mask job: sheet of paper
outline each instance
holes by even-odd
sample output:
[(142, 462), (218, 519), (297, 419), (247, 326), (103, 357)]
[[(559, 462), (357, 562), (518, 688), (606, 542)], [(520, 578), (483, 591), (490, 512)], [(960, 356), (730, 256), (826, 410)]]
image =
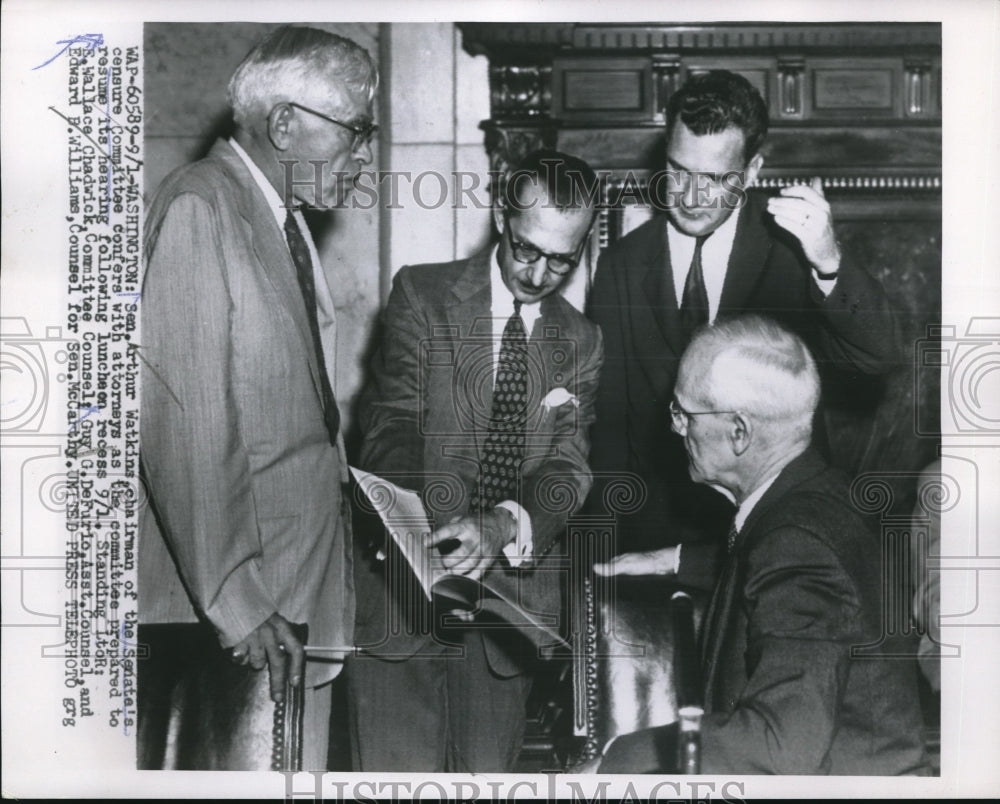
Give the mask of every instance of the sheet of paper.
[(402, 488), (383, 478), (351, 466), (350, 471), (416, 575), (428, 600), (432, 597), (431, 588), (443, 571), (434, 567), (431, 552), (424, 548), (426, 540), (433, 528), (419, 495), (411, 490)]

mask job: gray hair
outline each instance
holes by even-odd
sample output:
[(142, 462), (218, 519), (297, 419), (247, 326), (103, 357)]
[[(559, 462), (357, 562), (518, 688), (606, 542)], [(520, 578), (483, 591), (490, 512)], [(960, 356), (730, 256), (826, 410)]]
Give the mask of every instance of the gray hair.
[(286, 25), (275, 29), (251, 50), (233, 74), (228, 84), (228, 95), (235, 123), (244, 128), (256, 118), (262, 121), (276, 104), (283, 102), (311, 100), (298, 94), (311, 92), (314, 102), (321, 102), (326, 98), (317, 96), (317, 91), (326, 94), (332, 81), (337, 81), (353, 93), (365, 95), (370, 103), (378, 84), (377, 69), (368, 52), (350, 39), (316, 28)]
[(774, 438), (809, 441), (812, 430), (812, 419), (819, 403), (820, 381), (815, 361), (803, 340), (771, 319), (758, 315), (744, 315), (717, 321), (698, 330), (694, 335), (682, 362), (688, 364), (694, 363), (703, 369), (703, 382), (694, 385), (695, 393), (704, 397), (700, 400), (715, 409), (744, 411), (761, 421)]

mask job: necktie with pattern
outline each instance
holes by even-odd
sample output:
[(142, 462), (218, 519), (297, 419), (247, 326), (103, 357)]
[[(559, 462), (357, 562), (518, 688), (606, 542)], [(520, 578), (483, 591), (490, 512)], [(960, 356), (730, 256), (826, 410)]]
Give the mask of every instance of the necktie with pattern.
[(527, 415), (527, 335), (520, 315), (521, 301), (514, 299), (514, 314), (509, 318), (503, 333), (494, 387), (491, 417), (480, 468), (479, 484), (472, 497), (470, 512), (488, 511), (505, 499), (516, 499), (519, 473), (524, 450)]
[(727, 549), (728, 553), (732, 553), (735, 547), (738, 537), (738, 531), (734, 520), (730, 526), (727, 536)]
[(319, 369), (324, 418), (331, 444), (335, 446), (340, 424), (340, 415), (326, 368), (318, 321), (317, 304), (312, 262), (307, 245), (292, 211), (288, 210), (284, 226), (287, 243), (296, 269), (297, 278), (304, 301)]
[(680, 319), (686, 342), (697, 327), (708, 322), (709, 318), (709, 305), (704, 281), (702, 265), (702, 248), (709, 235), (696, 237), (695, 247), (688, 273), (686, 279), (680, 307)]

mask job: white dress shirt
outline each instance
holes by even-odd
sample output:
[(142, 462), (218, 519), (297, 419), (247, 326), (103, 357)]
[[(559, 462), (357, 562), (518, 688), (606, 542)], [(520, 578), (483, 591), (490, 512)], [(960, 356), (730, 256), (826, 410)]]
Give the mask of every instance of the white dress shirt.
[[(317, 306), (317, 314), (324, 359), (331, 387), (336, 395), (336, 357), (337, 349), (336, 316), (333, 300), (312, 235), (300, 210), (293, 208), (292, 213), (308, 248), (312, 264)], [(276, 220), (279, 230), (283, 233), (288, 210), (280, 196), (248, 154), (234, 139), (229, 139), (230, 144), (247, 167), (252, 177), (262, 193)]]
[[(736, 232), (738, 215), (734, 213), (706, 239), (702, 247), (702, 270), (709, 308), (708, 322), (714, 321), (717, 316), (728, 264)], [(670, 259), (675, 297), (678, 309), (680, 308), (684, 289), (696, 245), (696, 239), (679, 231), (673, 224), (668, 222), (667, 227)]]
[[(726, 274), (735, 238), (740, 212), (733, 214), (704, 241), (702, 248), (702, 270), (709, 308), (708, 322), (713, 322), (718, 314)], [(696, 245), (696, 238), (682, 233), (669, 220), (666, 224), (673, 284), (678, 310), (681, 304), (684, 289)], [(828, 296), (836, 284), (836, 278), (822, 279), (814, 268), (812, 274), (813, 280), (824, 297)]]

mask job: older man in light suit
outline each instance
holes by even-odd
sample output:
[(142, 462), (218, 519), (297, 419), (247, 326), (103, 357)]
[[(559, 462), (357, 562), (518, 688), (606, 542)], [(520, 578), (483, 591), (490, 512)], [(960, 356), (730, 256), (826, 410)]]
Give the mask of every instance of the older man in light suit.
[(229, 89), (236, 127), (232, 139), (218, 141), (205, 159), (172, 173), (160, 187), (147, 215), (142, 330), (141, 460), (151, 499), (142, 521), (139, 552), (140, 639), (150, 644), (150, 657), (140, 665), (139, 765), (148, 768), (265, 769), (269, 766), (272, 722), (267, 690), (277, 706), (285, 705), (286, 683), (305, 686), (304, 766), (326, 768), (331, 681), (342, 665), (305, 659), (301, 637), (291, 626), (307, 626), (309, 640), (320, 645), (350, 645), (354, 623), (350, 543), (340, 488), (347, 478), (337, 405), (332, 388), (335, 348), (333, 301), (299, 206), (333, 207), (343, 203), (345, 181), (371, 160), (371, 105), (378, 77), (373, 61), (357, 43), (318, 29), (285, 25), (254, 48), (233, 75)]

